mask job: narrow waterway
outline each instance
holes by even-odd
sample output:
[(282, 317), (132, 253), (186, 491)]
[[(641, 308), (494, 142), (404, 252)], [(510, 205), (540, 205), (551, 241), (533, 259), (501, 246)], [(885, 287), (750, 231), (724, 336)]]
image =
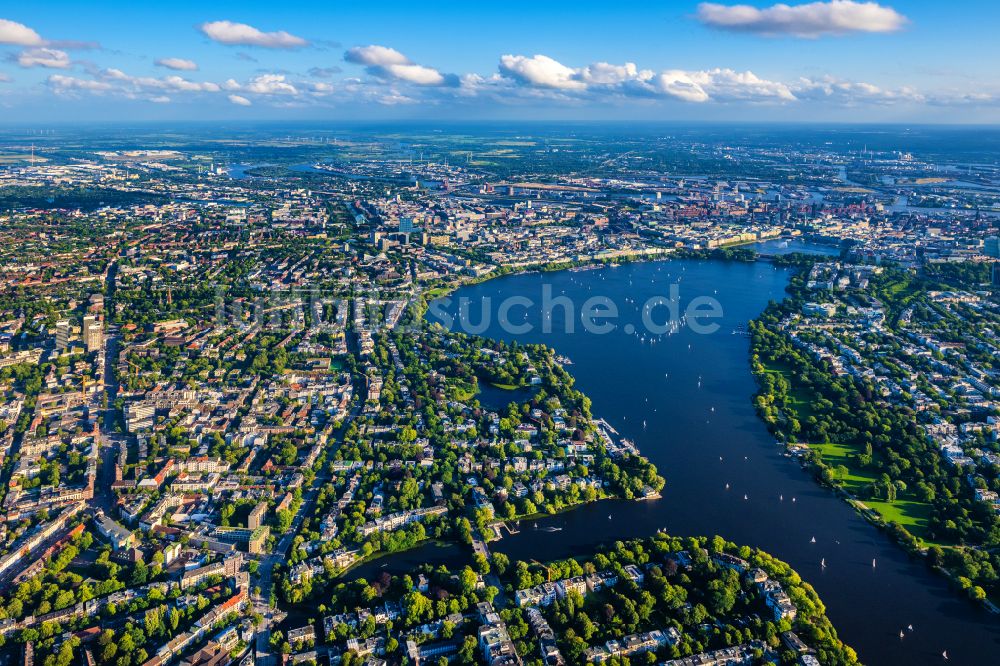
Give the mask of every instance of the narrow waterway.
[[(782, 299), (789, 269), (754, 263), (677, 260), (594, 270), (510, 276), (461, 289), (431, 309), (457, 315), (462, 298), (468, 299), (471, 323), (483, 324), (481, 303), (492, 313), (483, 333), (487, 337), (547, 344), (571, 360), (578, 387), (592, 398), (594, 415), (605, 418), (623, 436), (633, 440), (668, 480), (661, 500), (638, 502), (605, 501), (537, 522), (539, 530), (524, 522), (520, 533), (494, 545), (494, 549), (519, 559), (563, 558), (613, 540), (650, 535), (662, 528), (675, 535), (719, 535), (736, 542), (757, 546), (788, 562), (817, 589), (841, 635), (868, 664), (938, 664), (947, 649), (951, 664), (994, 663), (1000, 640), (1000, 620), (959, 597), (942, 579), (914, 560), (829, 491), (818, 486), (775, 442), (757, 417), (750, 401), (756, 388), (748, 367), (748, 337), (737, 332), (772, 300)], [(639, 313), (647, 298), (670, 295), (669, 285), (677, 283), (682, 307), (698, 296), (717, 300), (722, 312), (715, 334), (697, 334), (688, 327), (671, 336), (644, 335)], [(577, 316), (588, 297), (607, 296), (620, 310), (614, 333), (587, 333)], [(537, 308), (514, 307), (509, 314), (513, 324), (531, 323), (532, 331), (512, 335), (499, 324), (497, 312), (504, 298), (513, 296), (531, 298)], [(541, 305), (547, 284), (553, 297), (566, 296), (576, 311), (574, 332), (566, 332), (567, 308), (553, 307), (549, 319)], [(898, 633), (912, 623), (915, 629), (900, 640)], [(631, 335), (623, 331), (630, 322), (637, 330)]]

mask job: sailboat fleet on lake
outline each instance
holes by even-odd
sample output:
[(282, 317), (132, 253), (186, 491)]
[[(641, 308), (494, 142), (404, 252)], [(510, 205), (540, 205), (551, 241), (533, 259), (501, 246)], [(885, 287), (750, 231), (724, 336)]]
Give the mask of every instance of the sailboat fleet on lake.
[[(648, 331), (638, 330), (629, 330), (628, 333), (635, 335), (637, 340), (644, 344), (648, 341), (651, 345), (663, 341), (663, 335), (652, 334)], [(836, 557), (839, 551), (834, 552), (835, 562), (834, 569), (838, 574), (845, 568), (847, 564), (854, 564), (859, 559), (863, 562), (863, 555), (859, 558), (852, 558), (849, 561), (842, 556), (838, 563)], [(686, 325), (684, 318), (670, 322), (671, 329), (665, 335), (670, 335), (679, 331), (680, 325)], [(750, 332), (746, 324), (740, 324), (732, 331), (733, 335), (740, 335), (749, 336)], [(913, 631), (913, 625), (906, 625), (900, 630), (897, 623), (897, 630), (901, 641), (907, 639), (907, 633)], [(641, 298), (636, 295), (625, 297), (624, 301), (638, 308), (641, 303)], [(716, 385), (714, 382), (712, 387), (703, 387), (704, 380), (703, 376), (699, 375), (696, 378), (697, 388), (703, 390), (711, 388), (714, 389)], [(642, 421), (643, 429), (648, 431), (648, 422), (638, 414), (633, 417), (633, 421)], [(749, 490), (755, 489), (751, 485), (743, 495), (743, 501), (747, 503), (746, 509), (750, 510), (749, 503)], [(819, 565), (824, 573), (824, 577), (829, 578), (826, 574), (825, 570), (828, 566), (825, 560), (825, 556), (822, 556)], [(649, 396), (644, 398), (646, 413), (650, 409), (649, 404), (658, 402), (655, 399), (651, 400)], [(689, 380), (690, 374), (682, 371), (678, 376), (682, 381), (682, 385)], [(733, 489), (731, 482), (723, 484), (728, 496), (728, 491)], [(808, 541), (813, 544), (818, 544), (818, 538), (812, 535)], [(873, 557), (872, 562), (873, 574), (876, 574), (877, 562)], [(710, 405), (709, 412), (714, 415), (717, 410), (715, 405)], [(668, 372), (664, 372), (664, 382), (668, 383), (670, 378)], [(946, 651), (941, 653), (944, 660), (948, 660), (948, 652)], [(719, 455), (720, 464), (727, 462), (724, 456)], [(738, 460), (738, 454), (734, 456), (731, 452), (729, 455), (730, 460), (734, 459)], [(656, 528), (657, 532), (666, 532), (668, 528)], [(779, 501), (784, 502), (784, 496), (782, 491), (779, 495)], [(693, 344), (688, 344), (688, 349), (693, 352)], [(790, 499), (794, 504), (798, 499), (792, 496)], [(613, 520), (613, 515), (609, 514), (608, 518), (609, 522)], [(760, 497), (764, 497), (770, 493), (765, 491)], [(541, 528), (546, 531), (556, 531), (553, 529)], [(737, 480), (740, 485), (744, 485), (739, 478)], [(625, 421), (628, 417), (623, 416), (621, 420)], [(744, 456), (744, 460), (748, 462), (748, 456)], [(636, 280), (634, 284), (638, 284), (641, 280)], [(815, 566), (815, 560), (812, 560), (813, 566)], [(890, 628), (886, 633), (892, 633)], [(714, 293), (718, 293), (717, 289)], [(785, 507), (786, 509), (792, 507)], [(667, 411), (669, 414), (669, 408)], [(831, 573), (830, 575), (836, 575)], [(714, 373), (712, 376), (715, 377)]]

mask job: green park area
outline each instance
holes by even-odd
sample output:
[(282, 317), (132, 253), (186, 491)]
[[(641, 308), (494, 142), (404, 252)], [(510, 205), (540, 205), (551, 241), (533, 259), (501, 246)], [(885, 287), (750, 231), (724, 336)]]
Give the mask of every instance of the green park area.
[[(833, 482), (877, 514), (884, 522), (897, 522), (925, 545), (945, 545), (929, 537), (929, 521), (932, 508), (930, 504), (921, 500), (910, 490), (900, 492), (894, 501), (870, 498), (869, 487), (880, 479), (874, 470), (861, 466), (857, 456), (864, 452), (863, 446), (854, 446), (845, 443), (825, 442), (801, 442), (817, 453), (824, 464), (831, 469)], [(765, 365), (765, 372), (781, 375), (788, 383), (789, 389), (786, 407), (797, 420), (803, 423), (811, 416), (817, 415), (813, 405), (813, 392), (796, 379), (795, 373), (785, 364), (772, 362)]]
[[(857, 451), (855, 447), (838, 443), (827, 442), (823, 443), (808, 444), (810, 448), (819, 453), (823, 462), (834, 470), (834, 479), (842, 488), (880, 516), (885, 522), (897, 522), (925, 545), (944, 545), (928, 538), (928, 524), (931, 512), (930, 504), (920, 500), (910, 491), (900, 493), (894, 501), (868, 499), (868, 489), (877, 479), (876, 475), (860, 467), (857, 460)], [(845, 467), (847, 473), (842, 473)]]

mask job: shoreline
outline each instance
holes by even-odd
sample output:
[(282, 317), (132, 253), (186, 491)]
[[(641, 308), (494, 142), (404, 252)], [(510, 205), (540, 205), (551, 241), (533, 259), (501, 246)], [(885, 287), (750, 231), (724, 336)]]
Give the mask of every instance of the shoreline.
[[(744, 248), (750, 245), (784, 239), (779, 237), (749, 241), (736, 241), (715, 247), (695, 250), (682, 247), (651, 246), (649, 250), (658, 249), (656, 253), (644, 252), (621, 255), (608, 259), (592, 257), (586, 261), (572, 260), (519, 265), (509, 270), (504, 270), (500, 267), (488, 273), (478, 276), (473, 276), (453, 284), (437, 285), (419, 293), (415, 302), (423, 302), (426, 310), (426, 302), (445, 296), (464, 287), (479, 285), (500, 278), (538, 273), (609, 268), (632, 263), (647, 263), (680, 259), (726, 261), (727, 259), (709, 256), (712, 251)], [(801, 241), (832, 248), (831, 244), (810, 240)], [(689, 252), (694, 253), (705, 252), (707, 256), (684, 256)], [(756, 256), (749, 263), (760, 261), (760, 253), (755, 251)], [(787, 240), (802, 240), (797, 238), (788, 238)], [(816, 253), (812, 253), (819, 257), (826, 256)]]
[[(519, 543), (523, 545), (523, 538), (528, 536), (528, 543), (557, 543), (567, 539), (574, 527), (572, 518), (567, 519), (570, 521), (565, 528), (568, 532), (551, 534), (547, 530), (543, 534), (542, 525), (539, 525), (539, 529), (537, 534), (533, 534), (530, 528), (525, 529), (524, 524), (525, 517), (522, 517), (521, 533), (519, 536), (522, 540), (519, 542), (515, 540), (515, 545), (511, 547), (497, 546), (495, 552), (510, 553), (521, 553), (518, 555), (508, 555), (512, 559), (525, 559), (524, 552), (540, 552), (537, 550), (533, 551), (531, 550), (525, 551), (522, 546), (516, 545)], [(515, 273), (506, 273), (502, 275), (498, 275), (482, 276), (478, 278), (467, 277), (458, 283), (449, 285), (446, 287), (439, 287), (433, 292), (428, 291), (415, 296), (409, 305), (414, 306), (422, 302), (431, 302), (428, 296), (449, 294), (464, 286), (470, 286), (484, 283), (488, 280), (507, 275), (524, 274), (528, 274), (538, 271), (533, 271), (529, 268), (525, 268)], [(931, 579), (936, 579), (942, 581), (939, 594), (939, 598), (944, 599), (953, 599), (954, 592), (944, 578), (939, 578), (926, 570), (926, 567), (921, 567), (913, 571), (907, 578), (908, 581), (923, 581), (926, 585), (924, 575), (930, 576)], [(369, 559), (366, 563), (378, 560), (383, 560), (389, 563), (389, 569), (409, 566), (413, 560), (413, 555), (407, 557), (405, 553), (412, 549), (407, 549), (407, 551), (399, 551), (395, 553), (388, 553)], [(444, 546), (451, 546), (456, 549), (446, 554), (449, 557), (461, 558), (464, 563), (472, 560), (467, 548), (462, 548), (460, 541), (447, 541), (442, 544)], [(796, 561), (794, 554), (781, 548), (779, 543), (768, 550), (766, 545), (757, 544), (757, 547), (765, 549), (765, 552), (772, 553), (776, 556), (780, 557), (785, 561)], [(594, 508), (588, 508), (586, 504), (581, 504), (571, 507), (567, 507), (556, 514), (538, 514), (539, 522), (554, 515), (563, 514), (569, 516), (571, 511), (582, 511), (586, 516), (588, 511), (593, 512)], [(979, 617), (981, 622), (992, 622), (995, 615), (991, 614), (983, 614), (978, 605), (973, 604), (969, 606), (961, 605), (967, 608), (966, 613), (973, 614), (973, 617)], [(700, 535), (721, 533), (726, 534), (729, 530), (723, 530), (720, 526), (713, 530), (710, 526), (698, 530), (694, 532), (682, 532), (677, 529), (666, 532), (672, 534), (700, 534)], [(617, 538), (625, 538), (614, 535), (611, 535), (606, 538), (601, 539), (592, 547), (595, 549), (606, 546), (613, 543)], [(427, 560), (433, 564), (436, 561), (432, 558), (444, 557), (447, 551), (443, 551), (440, 555), (434, 549), (426, 552)], [(885, 544), (885, 547), (900, 553), (903, 561), (909, 560), (915, 564), (914, 558), (902, 556), (906, 553), (897, 549), (897, 544)], [(803, 576), (810, 576), (804, 580), (812, 580), (812, 576), (809, 572), (809, 568), (806, 563), (799, 561), (798, 566), (803, 568), (802, 570)], [(622, 520), (628, 520), (626, 511), (633, 510), (627, 505), (621, 505), (621, 512)], [(814, 488), (818, 485), (816, 479), (811, 475), (804, 479), (810, 486)], [(655, 261), (667, 261), (671, 259), (687, 258), (688, 257), (666, 256), (664, 257), (658, 257)], [(890, 536), (880, 529), (878, 532), (873, 532), (872, 535), (877, 535), (881, 538)], [(744, 401), (748, 401), (754, 390), (752, 383)], [(546, 521), (543, 525), (553, 525), (557, 523), (562, 523), (566, 518), (559, 521)], [(608, 512), (597, 510), (598, 517), (603, 518), (603, 514)], [(393, 560), (389, 558), (394, 555), (401, 556), (401, 560)], [(426, 545), (427, 542), (415, 545), (414, 549), (419, 548)], [(852, 516), (856, 515), (857, 511), (853, 509), (847, 513)], [(755, 414), (750, 417), (755, 421), (759, 419), (759, 415)], [(350, 568), (353, 572), (356, 567), (360, 567), (364, 563), (360, 563)], [(575, 375), (573, 368), (567, 367), (565, 369)], [(783, 291), (780, 297), (783, 301), (787, 296)], [(755, 319), (758, 315), (750, 314), (750, 320)], [(770, 443), (771, 447), (775, 444), (773, 437)], [(656, 505), (647, 504), (639, 506), (647, 506), (651, 507)], [(420, 324), (425, 325), (427, 320), (423, 320)], [(859, 645), (865, 642), (859, 638)], [(860, 636), (865, 637), (864, 629)], [(598, 421), (600, 417), (596, 416), (594, 420)], [(823, 261), (823, 257), (818, 257), (818, 260)], [(509, 538), (513, 541), (514, 539), (505, 535), (505, 538)], [(599, 265), (599, 267), (611, 267), (609, 266)], [(881, 564), (882, 556), (878, 557)], [(662, 531), (657, 527), (656, 532)], [(778, 298), (777, 291), (774, 298)], [(624, 527), (616, 530), (620, 532)], [(558, 269), (549, 269), (553, 272)], [(665, 465), (664, 469), (671, 466)], [(596, 504), (596, 501), (589, 503)], [(731, 535), (729, 538), (736, 538)], [(422, 558), (424, 551), (421, 551)], [(794, 266), (789, 266), (789, 268), (794, 268)], [(650, 531), (650, 536), (654, 533)], [(512, 547), (512, 551), (507, 549)], [(817, 584), (821, 581), (817, 580)]]
[[(826, 462), (811, 455), (814, 450), (808, 443), (793, 441), (778, 424), (771, 424), (763, 418), (760, 408), (755, 405), (754, 412), (786, 455), (796, 460), (799, 465), (810, 477), (816, 486), (832, 493), (834, 497), (848, 505), (859, 516), (882, 533), (898, 548), (910, 558), (922, 562), (932, 571), (943, 576), (949, 582), (949, 587), (958, 598), (968, 602), (973, 607), (983, 609), (992, 614), (1000, 614), (1000, 607), (990, 598), (974, 599), (963, 592), (960, 576), (940, 565), (932, 564), (928, 559), (930, 547), (935, 546), (945, 550), (953, 549), (959, 551), (970, 547), (959, 544), (927, 544), (924, 539), (914, 535), (904, 525), (892, 520), (838, 483), (832, 483), (822, 478), (822, 471), (833, 469)], [(761, 363), (762, 370), (756, 371), (752, 359), (756, 355), (754, 337), (755, 333), (751, 332), (751, 340), (748, 351), (748, 363), (758, 391), (752, 396), (754, 400), (762, 394), (763, 379), (770, 371)], [(759, 321), (759, 317), (749, 323), (754, 324)], [(908, 544), (907, 539), (914, 541)]]
[[(640, 255), (630, 255), (615, 263), (597, 260), (582, 262), (561, 263), (557, 266), (550, 264), (536, 264), (522, 267), (516, 271), (489, 274), (469, 279), (443, 289), (439, 287), (433, 297), (439, 298), (465, 287), (483, 284), (491, 280), (509, 276), (523, 275), (538, 272), (555, 272), (561, 270), (570, 270), (576, 267), (583, 266), (594, 268), (608, 268), (616, 264), (663, 261), (682, 259), (725, 261), (722, 257), (703, 257), (673, 256), (687, 251), (683, 248), (669, 249), (658, 256)], [(900, 540), (888, 521), (877, 512), (867, 506), (863, 509), (857, 505), (861, 502), (838, 487), (825, 484), (817, 476), (808, 462), (799, 458), (799, 465), (809, 473), (813, 483), (818, 487), (832, 490), (837, 498), (842, 500), (850, 506), (855, 513), (886, 536), (907, 555), (925, 562), (926, 548), (914, 550), (906, 547)], [(965, 595), (956, 595), (970, 602), (973, 607), (985, 609), (992, 614), (1000, 614), (1000, 608), (989, 599), (976, 603)], [(929, 567), (944, 575), (953, 589), (958, 584), (955, 576), (940, 567)], [(777, 441), (785, 452), (795, 457), (789, 441)], [(426, 308), (431, 299), (424, 299), (424, 294), (429, 294), (431, 289), (420, 296), (423, 307), (420, 315), (422, 320), (426, 312)], [(729, 244), (727, 248), (742, 247), (762, 241)], [(759, 388), (759, 377), (750, 366), (750, 370), (755, 382)], [(584, 505), (577, 505), (577, 507), (568, 507), (557, 513), (562, 513)], [(757, 255), (750, 263), (762, 261)], [(636, 501), (657, 498), (638, 497)], [(602, 419), (598, 417), (593, 420), (597, 423)], [(557, 514), (540, 514), (545, 517)], [(749, 348), (752, 354), (752, 340)], [(788, 297), (786, 292), (782, 300)]]

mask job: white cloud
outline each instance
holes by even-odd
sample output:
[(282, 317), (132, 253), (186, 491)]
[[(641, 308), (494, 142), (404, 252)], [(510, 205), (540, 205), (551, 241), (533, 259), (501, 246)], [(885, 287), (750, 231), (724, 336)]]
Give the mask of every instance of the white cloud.
[(207, 37), (222, 44), (233, 45), (255, 46), (269, 48), (296, 48), (308, 46), (307, 40), (284, 31), (264, 32), (250, 25), (223, 20), (204, 23), (200, 29)]
[(172, 58), (161, 58), (156, 60), (155, 63), (158, 66), (179, 71), (194, 71), (198, 69), (198, 64), (191, 60), (171, 57)]
[(693, 79), (689, 73), (679, 70), (669, 70), (661, 73), (652, 79), (652, 86), (658, 93), (686, 102), (706, 102), (711, 98), (704, 88)]
[(101, 74), (105, 79), (113, 79), (121, 81), (129, 81), (133, 79), (121, 70), (114, 68), (110, 68), (103, 71)]
[(268, 73), (258, 75), (252, 78), (245, 83), (241, 83), (233, 79), (229, 79), (222, 84), (222, 89), (234, 93), (274, 96), (287, 96), (294, 97), (300, 95), (300, 90), (292, 83), (288, 81), (285, 75)]
[(113, 85), (109, 83), (101, 81), (81, 79), (74, 77), (55, 74), (48, 77), (48, 84), (55, 89), (56, 93), (74, 90), (79, 90), (93, 92), (103, 92), (113, 90)]
[[(315, 75), (299, 77), (276, 73), (257, 73), (247, 80), (228, 79), (224, 82), (191, 81), (183, 71), (162, 76), (132, 76), (119, 69), (98, 70), (88, 66), (84, 78), (55, 75), (48, 77), (48, 89), (61, 94), (92, 94), (157, 103), (204, 99), (214, 94), (234, 105), (275, 108), (299, 108), (304, 106), (449, 104), (566, 105), (584, 108), (611, 105), (618, 107), (681, 104), (745, 107), (749, 105), (778, 105), (811, 109), (843, 107), (984, 106), (1000, 103), (1000, 96), (984, 90), (919, 91), (909, 87), (890, 87), (826, 76), (774, 81), (757, 72), (723, 68), (699, 70), (669, 69), (644, 69), (636, 63), (595, 62), (580, 66), (567, 65), (545, 55), (503, 55), (493, 73), (446, 74), (414, 62), (395, 49), (374, 45), (349, 49), (343, 58), (366, 69), (373, 76), (327, 78)], [(24, 60), (25, 66), (66, 67), (74, 64), (65, 53), (49, 47), (27, 48), (10, 56), (11, 61)], [(176, 58), (165, 58), (156, 63), (163, 67)]]
[(326, 82), (313, 82), (309, 84), (312, 94), (317, 97), (330, 95), (335, 91), (335, 87), (331, 84)]
[(895, 89), (883, 88), (867, 82), (858, 82), (841, 79), (831, 76), (815, 78), (802, 78), (792, 86), (796, 97), (804, 100), (830, 102), (851, 106), (863, 103), (872, 104), (890, 104), (902, 102), (911, 102), (920, 103), (926, 101), (926, 96), (912, 88), (906, 86)]
[(377, 103), (386, 106), (393, 106), (415, 104), (420, 101), (416, 99), (393, 91), (388, 94), (380, 96), (376, 99)]
[(0, 44), (4, 44), (22, 46), (40, 46), (44, 44), (44, 41), (39, 34), (32, 29), (20, 23), (5, 19), (0, 19)]
[(1000, 93), (996, 92), (984, 92), (980, 91), (972, 92), (963, 92), (948, 91), (927, 96), (926, 100), (929, 105), (938, 106), (994, 106), (1000, 103)]
[(432, 68), (416, 64), (410, 64), (406, 65), (390, 65), (386, 69), (390, 75), (394, 78), (419, 85), (442, 85), (445, 81), (445, 77), (438, 71)]
[(616, 65), (604, 62), (599, 62), (582, 68), (576, 75), (578, 79), (589, 85), (603, 85), (612, 86), (635, 80), (648, 80), (652, 78), (654, 73), (648, 70), (640, 71), (634, 63), (626, 63), (622, 65)]
[(299, 91), (295, 86), (287, 81), (285, 75), (277, 74), (261, 74), (251, 79), (245, 84), (241, 84), (233, 79), (228, 80), (222, 85), (227, 91), (242, 92), (265, 95), (298, 95)]
[(882, 6), (875, 2), (856, 2), (852, 0), (830, 0), (813, 2), (794, 6), (781, 3), (762, 9), (747, 5), (728, 5), (706, 2), (699, 4), (696, 18), (707, 26), (724, 30), (752, 33), (771, 36), (786, 35), (809, 38), (814, 38), (826, 35), (841, 35), (859, 32), (882, 33), (900, 30), (908, 20), (892, 8)]
[(7, 74), (0, 72), (0, 83), (4, 83), (12, 81), (11, 80), (11, 79)]
[(68, 68), (71, 64), (70, 58), (66, 52), (61, 50), (48, 48), (32, 48), (21, 52), (17, 58), (17, 63), (22, 67), (28, 68), (33, 67), (40, 67), (60, 69)]
[(171, 92), (212, 93), (219, 92), (222, 88), (214, 82), (198, 82), (189, 80), (177, 75), (170, 75), (162, 78), (148, 77), (137, 77), (131, 76), (118, 69), (111, 68), (102, 71), (99, 76), (106, 81), (113, 81), (119, 84), (122, 88), (137, 92), (167, 91)]
[[(735, 100), (777, 102), (795, 101), (795, 96), (786, 84), (760, 78), (751, 71), (742, 72), (720, 68), (702, 71), (666, 70), (658, 73), (651, 70), (641, 69), (634, 63), (615, 64), (600, 62), (579, 68), (570, 67), (544, 55), (527, 56), (507, 55), (501, 58), (499, 69), (501, 75), (517, 83), (530, 88), (555, 90), (565, 95), (586, 96), (616, 96), (664, 97), (686, 102), (731, 101)], [(477, 87), (482, 85), (482, 80), (470, 79), (470, 84)]]
[(398, 51), (389, 47), (377, 45), (371, 45), (362, 47), (353, 47), (346, 52), (344, 58), (348, 62), (365, 66), (369, 73), (380, 78), (397, 80), (423, 86), (441, 86), (456, 78), (447, 76), (436, 69), (415, 63)]
[(218, 92), (221, 88), (216, 84), (208, 82), (202, 83), (189, 81), (178, 76), (170, 76), (160, 79), (149, 77), (133, 77), (117, 69), (108, 69), (100, 72), (97, 79), (84, 79), (61, 75), (51, 75), (48, 79), (49, 86), (58, 94), (74, 92), (88, 92), (96, 94), (111, 94), (128, 99), (145, 101), (158, 104), (170, 103), (173, 99), (168, 93), (177, 93)]
[(797, 98), (786, 84), (762, 79), (751, 71), (739, 72), (726, 68), (717, 68), (712, 70), (690, 73), (691, 79), (708, 92), (712, 99), (719, 101), (793, 101)]
[(398, 51), (392, 48), (378, 45), (371, 45), (362, 47), (354, 47), (348, 50), (345, 55), (345, 60), (352, 63), (370, 66), (384, 67), (391, 65), (405, 65), (410, 64), (410, 60), (404, 55)]
[[(153, 79), (152, 82), (153, 87), (160, 86), (170, 89), (187, 92), (219, 92), (221, 87), (217, 84), (212, 82), (196, 82), (188, 80), (176, 75), (172, 75), (161, 79)], [(146, 83), (149, 79), (143, 78), (139, 80)], [(159, 83), (154, 82), (159, 81)]]
[(584, 90), (588, 85), (576, 79), (577, 71), (545, 55), (535, 55), (531, 57), (520, 55), (502, 55), (499, 67), (501, 74), (529, 85), (562, 90)]
[(250, 92), (261, 94), (280, 94), (297, 95), (298, 91), (293, 84), (287, 82), (285, 75), (273, 74), (263, 74), (251, 79), (246, 88)]

